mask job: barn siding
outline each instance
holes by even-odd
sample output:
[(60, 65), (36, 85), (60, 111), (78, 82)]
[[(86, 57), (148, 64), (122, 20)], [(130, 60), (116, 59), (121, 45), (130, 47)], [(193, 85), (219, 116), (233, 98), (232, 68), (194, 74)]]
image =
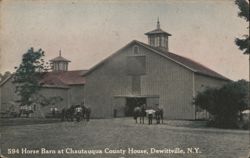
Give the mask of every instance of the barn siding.
[(86, 77), (86, 84), (84, 89), (85, 99), (85, 103), (89, 106), (91, 107), (92, 111), (91, 116), (101, 118), (106, 118), (111, 117), (113, 116), (114, 102), (114, 97), (117, 95), (132, 95), (132, 86), (131, 88), (132, 81), (131, 76), (127, 76), (126, 65), (126, 56), (130, 50), (126, 49), (123, 53), (120, 54), (115, 56), (115, 58), (111, 58), (108, 62), (106, 62)]
[(80, 103), (84, 101), (84, 85), (71, 85), (69, 91), (69, 98), (68, 96), (69, 102), (68, 100), (68, 105), (77, 105), (82, 104)]
[(68, 105), (68, 89), (62, 88), (43, 88), (38, 92), (42, 95), (46, 97), (56, 97), (58, 96), (62, 97), (63, 100), (62, 101), (57, 103), (54, 105), (50, 105), (42, 107), (41, 108), (42, 115), (46, 115), (50, 113), (51, 113), (51, 107), (56, 108), (61, 111), (63, 107), (68, 107), (69, 103)]
[(117, 117), (124, 117), (125, 116), (124, 112), (125, 110), (126, 98), (124, 97), (114, 97), (113, 104), (114, 107), (113, 108), (117, 110)]
[[(194, 79), (195, 77), (195, 81), (194, 88), (195, 89), (194, 96), (198, 94), (198, 93), (203, 91), (207, 89), (208, 88), (219, 88), (223, 86), (225, 84), (229, 82), (230, 81), (221, 80), (205, 76), (199, 74), (195, 74)], [(209, 117), (209, 113), (204, 110), (203, 110), (198, 107), (196, 107), (196, 119), (208, 119)]]
[(223, 86), (225, 84), (229, 82), (230, 81), (221, 80), (205, 76), (197, 74), (195, 76), (195, 89), (196, 93), (204, 91), (207, 87), (214, 88), (219, 88)]
[(5, 112), (6, 111), (10, 108), (12, 102), (13, 104), (17, 99), (18, 101), (18, 96), (16, 95), (15, 90), (16, 89), (14, 84), (12, 83), (13, 79), (12, 77), (7, 81), (0, 87), (1, 95), (0, 94), (1, 100), (0, 98), (1, 102), (0, 104), (1, 104), (0, 108), (1, 112)]
[(192, 72), (189, 70), (155, 53), (148, 51), (147, 49), (141, 48), (145, 53), (147, 57), (146, 63), (147, 67), (147, 74), (142, 77), (142, 95), (159, 95), (159, 105), (164, 108), (164, 117), (170, 119), (194, 119), (194, 107), (192, 104)]
[[(71, 85), (69, 89), (67, 88), (47, 87), (43, 87), (38, 93), (46, 97), (54, 97), (58, 96), (62, 97), (63, 100), (54, 105), (50, 105), (43, 107), (39, 105), (36, 105), (36, 110), (34, 114), (32, 115), (35, 117), (43, 117), (50, 113), (51, 113), (51, 108), (54, 107), (58, 108), (58, 110), (62, 110), (62, 108), (71, 106), (72, 105), (80, 104), (84, 99), (84, 85)], [(3, 112), (8, 111), (11, 106), (11, 103), (15, 103), (15, 108), (19, 111), (19, 104), (14, 102), (18, 100), (18, 96), (15, 92), (15, 84), (12, 83), (12, 78), (5, 83), (0, 87), (1, 94), (0, 96), (1, 100), (0, 105), (0, 111)]]

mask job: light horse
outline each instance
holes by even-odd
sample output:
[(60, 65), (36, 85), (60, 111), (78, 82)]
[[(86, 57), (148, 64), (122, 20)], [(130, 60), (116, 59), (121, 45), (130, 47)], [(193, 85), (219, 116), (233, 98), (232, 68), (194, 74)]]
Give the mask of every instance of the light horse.
[(136, 121), (137, 124), (137, 118), (140, 117), (140, 123), (143, 123), (144, 125), (144, 118), (146, 115), (146, 110), (145, 105), (143, 105), (140, 107), (138, 106), (134, 108), (134, 118)]
[(80, 122), (83, 117), (83, 116), (82, 112), (83, 114), (83, 109), (80, 105), (76, 105), (74, 109), (74, 117), (75, 117), (77, 122)]
[(164, 114), (163, 108), (157, 107), (155, 111), (155, 116), (157, 125), (158, 124), (160, 124), (160, 121), (163, 125), (163, 112)]

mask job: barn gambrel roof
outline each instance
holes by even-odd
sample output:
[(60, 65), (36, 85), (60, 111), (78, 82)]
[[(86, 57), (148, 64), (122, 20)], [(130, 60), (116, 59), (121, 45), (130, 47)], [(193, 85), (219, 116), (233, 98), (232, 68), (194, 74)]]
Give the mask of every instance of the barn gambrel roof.
[(116, 52), (99, 63), (93, 67), (86, 73), (83, 75), (86, 76), (111, 58), (118, 54), (123, 50), (133, 44), (137, 44), (149, 50), (154, 53), (156, 53), (186, 68), (187, 69), (188, 69), (195, 73), (211, 77), (223, 80), (225, 80), (229, 81), (231, 79), (228, 79), (228, 78), (201, 64), (193, 60), (186, 57), (181, 56), (170, 52), (166, 52), (162, 50), (144, 43), (136, 40), (133, 40), (133, 41), (129, 43), (125, 46)]

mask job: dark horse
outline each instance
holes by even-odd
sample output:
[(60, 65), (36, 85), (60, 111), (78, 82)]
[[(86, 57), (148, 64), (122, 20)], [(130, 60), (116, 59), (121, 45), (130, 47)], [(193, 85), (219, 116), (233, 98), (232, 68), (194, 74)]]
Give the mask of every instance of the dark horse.
[(75, 117), (77, 122), (78, 120), (78, 122), (82, 120), (82, 119), (86, 119), (84, 120), (88, 121), (90, 120), (90, 116), (91, 110), (88, 106), (84, 105), (71, 105), (71, 107), (67, 108), (63, 108), (62, 111), (61, 115), (61, 119), (63, 122), (66, 118), (67, 121), (74, 121), (74, 119)]
[(144, 118), (146, 115), (146, 109), (144, 105), (143, 105), (140, 107), (138, 106), (134, 108), (134, 118), (136, 121), (137, 124), (137, 118), (140, 117), (140, 123), (143, 123), (144, 125)]
[(76, 106), (72, 105), (68, 108), (63, 108), (62, 110), (61, 119), (63, 122), (66, 118), (67, 121), (74, 121), (74, 118), (78, 119), (77, 120), (77, 122), (79, 118), (77, 117), (79, 116), (77, 111), (76, 110), (78, 106), (79, 108), (79, 105), (74, 105)]
[(90, 120), (91, 108), (87, 106), (82, 104), (81, 106), (82, 108), (82, 115), (83, 119), (86, 119), (84, 120), (89, 121)]
[(157, 125), (158, 124), (160, 124), (160, 120), (163, 125), (163, 109), (158, 107), (157, 107), (155, 111), (155, 116)]
[(61, 119), (63, 122), (66, 118), (67, 121), (73, 121), (74, 120), (75, 108), (72, 104), (71, 107), (67, 108), (63, 108), (62, 111), (61, 115)]

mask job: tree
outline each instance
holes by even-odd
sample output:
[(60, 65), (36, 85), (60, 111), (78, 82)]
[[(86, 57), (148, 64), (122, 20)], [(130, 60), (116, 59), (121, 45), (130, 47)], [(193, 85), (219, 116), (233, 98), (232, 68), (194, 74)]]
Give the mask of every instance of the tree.
[(243, 110), (247, 109), (247, 91), (248, 85), (247, 81), (243, 80), (240, 80), (236, 82), (232, 82), (225, 85), (221, 88), (219, 89), (213, 88), (209, 88), (202, 92), (198, 93), (194, 100), (194, 104), (207, 111), (214, 117), (213, 123), (212, 125), (219, 127), (232, 128), (237, 126), (237, 120), (239, 119), (239, 115)]
[[(250, 42), (249, 33), (248, 35), (244, 35), (243, 38), (236, 38), (235, 41), (236, 45), (238, 46), (241, 51), (243, 51), (243, 54), (245, 54), (249, 55), (249, 82), (250, 80), (250, 48)], [(238, 7), (240, 11), (239, 10), (238, 16), (246, 20), (246, 21), (249, 24), (249, 6), (249, 0), (248, 1), (247, 3), (247, 0), (235, 0), (235, 3)], [(248, 107), (250, 110), (250, 81), (248, 84)], [(249, 115), (249, 121), (250, 119), (250, 113)], [(249, 25), (248, 28), (249, 30)]]
[(46, 98), (45, 96), (41, 95), (36, 95), (35, 97), (34, 95), (34, 100), (36, 100), (36, 102), (43, 106), (52, 105), (54, 105), (64, 100), (63, 99), (63, 98), (59, 96), (55, 96), (49, 97)]
[[(249, 22), (249, 2), (248, 2), (245, 0), (235, 0), (235, 3), (238, 7), (240, 11), (238, 14), (238, 16), (244, 19), (248, 22)], [(241, 51), (243, 51), (244, 54), (248, 54), (250, 53), (249, 48), (250, 50), (250, 42), (249, 35), (244, 35), (243, 38), (236, 38), (235, 42), (237, 46), (238, 46)], [(249, 30), (249, 27), (248, 28)]]
[(45, 52), (40, 49), (38, 51), (34, 51), (34, 50), (35, 49), (31, 48), (22, 56), (22, 61), (19, 67), (15, 67), (16, 71), (14, 75), (14, 81), (13, 81), (16, 85), (16, 92), (20, 98), (21, 105), (31, 105), (32, 101), (32, 96), (37, 94), (41, 87), (39, 83), (39, 79), (42, 74), (42, 72), (44, 72), (48, 71), (48, 64), (43, 61), (44, 53)]

